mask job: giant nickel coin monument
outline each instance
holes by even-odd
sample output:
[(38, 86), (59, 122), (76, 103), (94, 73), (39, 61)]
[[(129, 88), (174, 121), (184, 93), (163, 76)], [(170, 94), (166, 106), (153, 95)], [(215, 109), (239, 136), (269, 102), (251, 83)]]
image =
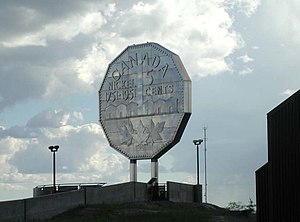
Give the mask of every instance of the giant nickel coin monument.
[(99, 91), (99, 110), (100, 122), (111, 147), (130, 159), (130, 181), (137, 181), (137, 160), (144, 159), (151, 159), (151, 178), (158, 178), (158, 159), (180, 141), (182, 135), (191, 114), (191, 81), (178, 55), (156, 43), (147, 43), (129, 46), (123, 51), (109, 64), (103, 81)]

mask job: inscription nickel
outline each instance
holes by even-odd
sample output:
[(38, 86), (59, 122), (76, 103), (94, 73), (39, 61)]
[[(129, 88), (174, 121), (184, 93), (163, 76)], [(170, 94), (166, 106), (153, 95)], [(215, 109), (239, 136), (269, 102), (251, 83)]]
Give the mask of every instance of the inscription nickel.
[(179, 127), (184, 127), (186, 123), (182, 126), (182, 121), (187, 121), (191, 111), (190, 100), (190, 88), (191, 82), (178, 56), (170, 51), (155, 43), (147, 43), (127, 47), (109, 66), (99, 92), (100, 122), (109, 141), (111, 146), (129, 158), (134, 159), (153, 158), (151, 157), (162, 155), (164, 149), (168, 150), (173, 142), (176, 138)]

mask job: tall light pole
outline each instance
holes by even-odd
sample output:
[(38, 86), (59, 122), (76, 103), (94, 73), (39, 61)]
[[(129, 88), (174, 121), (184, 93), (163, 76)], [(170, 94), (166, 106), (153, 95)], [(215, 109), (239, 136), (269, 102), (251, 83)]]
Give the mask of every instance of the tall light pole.
[(201, 139), (197, 139), (199, 140), (193, 140), (193, 142), (196, 146), (197, 150), (197, 155), (196, 153), (197, 157), (197, 185), (199, 185), (199, 145), (204, 141)]
[(50, 146), (48, 147), (51, 152), (53, 153), (53, 190), (54, 194), (56, 192), (55, 177), (55, 153), (58, 151), (59, 147), (60, 146), (56, 145), (54, 146)]
[(207, 149), (206, 145), (207, 139), (206, 135), (207, 127), (205, 127), (203, 128), (204, 132), (204, 166), (205, 170), (204, 168), (205, 178), (205, 203), (207, 203), (207, 197), (208, 199), (207, 194), (208, 196), (207, 191), (207, 159), (206, 155), (207, 153)]

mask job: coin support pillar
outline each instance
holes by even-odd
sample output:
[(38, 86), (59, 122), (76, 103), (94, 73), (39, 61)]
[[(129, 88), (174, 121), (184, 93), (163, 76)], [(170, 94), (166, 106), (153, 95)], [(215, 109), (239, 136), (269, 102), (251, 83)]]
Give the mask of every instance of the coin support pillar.
[(130, 160), (130, 182), (137, 182), (137, 160)]
[(156, 183), (158, 183), (158, 159), (156, 158), (152, 158), (151, 161), (151, 178), (157, 178)]

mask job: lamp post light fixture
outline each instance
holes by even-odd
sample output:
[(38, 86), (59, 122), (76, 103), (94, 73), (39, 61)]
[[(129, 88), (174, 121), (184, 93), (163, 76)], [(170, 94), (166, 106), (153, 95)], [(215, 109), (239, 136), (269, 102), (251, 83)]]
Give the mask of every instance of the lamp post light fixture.
[(204, 141), (201, 139), (197, 139), (199, 140), (193, 140), (193, 142), (196, 146), (197, 150), (197, 155), (196, 153), (197, 157), (197, 185), (199, 185), (199, 145)]
[(53, 154), (53, 191), (55, 194), (56, 190), (55, 175), (55, 153), (58, 151), (59, 147), (60, 146), (56, 145), (54, 146), (50, 146), (48, 147), (49, 149)]

